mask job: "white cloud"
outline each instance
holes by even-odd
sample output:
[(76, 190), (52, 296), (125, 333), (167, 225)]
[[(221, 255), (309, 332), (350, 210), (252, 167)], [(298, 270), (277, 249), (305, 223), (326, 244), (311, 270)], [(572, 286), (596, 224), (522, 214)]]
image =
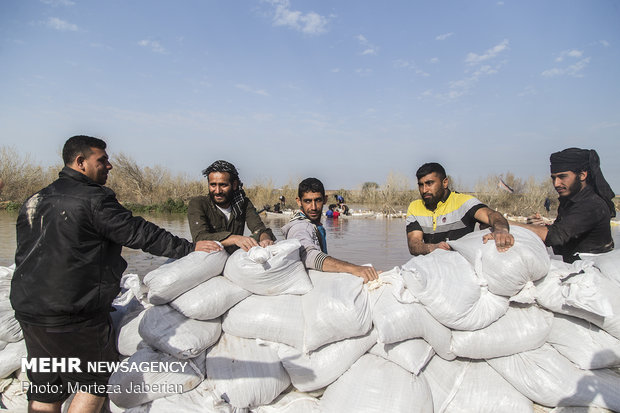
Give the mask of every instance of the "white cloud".
[(328, 18), (321, 15), (315, 12), (302, 13), (301, 11), (291, 9), (290, 0), (268, 0), (266, 1), (275, 7), (273, 21), (273, 26), (283, 26), (288, 27), (306, 34), (317, 35), (326, 32), (326, 27), (328, 23)]
[(164, 54), (167, 53), (165, 49), (159, 42), (151, 40), (142, 40), (137, 43), (137, 44), (142, 47), (150, 48), (153, 52)]
[(434, 64), (436, 64), (440, 62), (440, 59), (436, 57), (432, 57), (434, 58), (429, 59), (429, 63)]
[(70, 0), (41, 0), (42, 3), (56, 7), (59, 6), (72, 6), (76, 3)]
[(610, 43), (608, 41), (604, 40), (600, 40), (599, 42), (602, 46), (607, 47), (611, 46), (610, 45)]
[(334, 73), (338, 73), (342, 70), (339, 68), (334, 68), (330, 70), (332, 71), (330, 72)]
[(255, 89), (247, 85), (243, 84), (236, 84), (235, 87), (243, 91), (264, 96), (270, 96), (269, 93), (262, 89)]
[(406, 60), (399, 59), (395, 61), (394, 62), (394, 67), (402, 69), (406, 69), (413, 70), (416, 74), (425, 77), (427, 77), (431, 75), (418, 68), (415, 62), (406, 61)]
[(361, 53), (361, 55), (376, 55), (379, 49), (378, 47), (372, 44), (368, 41), (366, 37), (361, 34), (360, 34), (356, 36), (356, 38), (364, 49)]
[(556, 63), (561, 63), (568, 59), (580, 59), (575, 62), (564, 67), (556, 67), (542, 71), (541, 75), (545, 77), (549, 77), (566, 76), (579, 78), (584, 76), (583, 72), (590, 62), (591, 58), (589, 57), (583, 57), (583, 51), (573, 49), (561, 52), (555, 60)]
[(500, 53), (508, 49), (509, 40), (504, 39), (501, 43), (485, 51), (483, 54), (479, 55), (475, 53), (470, 52), (467, 56), (465, 62), (471, 65), (475, 65), (487, 60), (493, 59)]
[(532, 86), (530, 85), (529, 84), (526, 88), (517, 94), (520, 97), (536, 95), (538, 93), (536, 89)]
[(449, 33), (447, 33), (436, 36), (436, 38), (434, 39), (441, 41), (445, 40), (450, 37), (455, 33), (451, 32)]
[(372, 74), (372, 69), (366, 68), (359, 68), (355, 70), (355, 74), (356, 73), (361, 76), (368, 76)]
[(55, 30), (64, 31), (76, 31), (78, 30), (78, 26), (74, 24), (69, 23), (65, 21), (55, 17), (50, 17), (46, 23), (46, 26)]
[(574, 50), (568, 50), (561, 52), (559, 56), (554, 60), (557, 62), (561, 62), (566, 58), (568, 57), (573, 58), (581, 58), (583, 54), (583, 51), (572, 49)]

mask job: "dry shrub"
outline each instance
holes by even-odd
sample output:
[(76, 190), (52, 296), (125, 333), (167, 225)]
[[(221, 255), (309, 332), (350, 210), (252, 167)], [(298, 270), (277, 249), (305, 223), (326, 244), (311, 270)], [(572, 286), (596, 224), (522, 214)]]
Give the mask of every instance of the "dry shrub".
[[(505, 176), (499, 175), (492, 175), (481, 181), (476, 184), (474, 193), (476, 197), (493, 209), (512, 215), (519, 216), (528, 216), (538, 212), (546, 216), (554, 215), (557, 208), (557, 197), (554, 189), (549, 179), (537, 183), (533, 177), (530, 177), (526, 180), (516, 177), (512, 173), (508, 172)], [(549, 214), (544, 209), (545, 198), (549, 198), (551, 202), (551, 209)], [(501, 178), (514, 192), (512, 193), (502, 188), (500, 182)]]
[(36, 166), (31, 156), (27, 154), (24, 156), (20, 155), (14, 147), (1, 146), (0, 149), (0, 178), (3, 182), (3, 187), (0, 193), (0, 200), (22, 203), (30, 196), (48, 185), (56, 179), (58, 171), (63, 167), (59, 166), (45, 168), (40, 166)]

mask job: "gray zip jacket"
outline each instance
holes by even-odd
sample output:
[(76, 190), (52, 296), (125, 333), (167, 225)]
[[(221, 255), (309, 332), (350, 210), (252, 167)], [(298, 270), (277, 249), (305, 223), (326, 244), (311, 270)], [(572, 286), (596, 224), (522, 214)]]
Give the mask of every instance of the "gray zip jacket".
[(321, 235), (318, 230), (316, 225), (311, 222), (301, 211), (297, 211), (288, 224), (282, 227), (282, 231), (286, 239), (294, 238), (299, 240), (302, 246), (300, 249), (300, 256), (302, 261), (307, 269), (311, 269), (323, 271), (323, 263), (329, 255), (321, 250)]

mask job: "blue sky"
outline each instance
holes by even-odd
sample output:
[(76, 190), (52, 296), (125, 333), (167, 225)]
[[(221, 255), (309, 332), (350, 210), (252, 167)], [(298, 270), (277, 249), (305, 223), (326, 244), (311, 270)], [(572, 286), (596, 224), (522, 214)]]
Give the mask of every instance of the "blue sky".
[(549, 153), (573, 146), (597, 149), (601, 158), (602, 169), (615, 191), (620, 194), (620, 26), (620, 2), (609, 0), (400, 1), (326, 0), (151, 1), (5, 0), (0, 3), (0, 144), (13, 146), (45, 165), (57, 164), (62, 143), (73, 134), (100, 136), (107, 140), (110, 153), (127, 153), (144, 166), (162, 165), (195, 179), (216, 158), (235, 162), (246, 184), (271, 177), (276, 186), (312, 175), (322, 179), (328, 188), (354, 188), (367, 180), (383, 183), (390, 172), (408, 176), (414, 184), (416, 168), (424, 162), (438, 161), (466, 187), (491, 174), (511, 172), (522, 178), (547, 178)]

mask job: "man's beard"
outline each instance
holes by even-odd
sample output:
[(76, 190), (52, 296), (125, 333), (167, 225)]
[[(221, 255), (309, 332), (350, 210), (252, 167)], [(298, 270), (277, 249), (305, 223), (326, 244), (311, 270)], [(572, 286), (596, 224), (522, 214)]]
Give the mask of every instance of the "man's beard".
[(209, 195), (211, 199), (216, 205), (222, 207), (223, 209), (225, 204), (226, 205), (230, 206), (233, 194), (232, 191), (227, 194), (224, 195), (224, 199), (225, 198), (223, 202), (218, 202), (216, 201), (214, 193), (210, 192), (209, 191)]
[(577, 179), (575, 179), (575, 181), (568, 187), (569, 193), (569, 195), (565, 196), (559, 196), (562, 198), (570, 198), (577, 194), (577, 193), (581, 191), (582, 187), (582, 182)]
[(435, 210), (438, 204), (443, 198), (445, 195), (445, 191), (444, 191), (442, 192), (441, 192), (436, 195), (431, 195), (431, 198), (426, 198), (422, 197), (424, 203), (427, 209), (431, 210)]

